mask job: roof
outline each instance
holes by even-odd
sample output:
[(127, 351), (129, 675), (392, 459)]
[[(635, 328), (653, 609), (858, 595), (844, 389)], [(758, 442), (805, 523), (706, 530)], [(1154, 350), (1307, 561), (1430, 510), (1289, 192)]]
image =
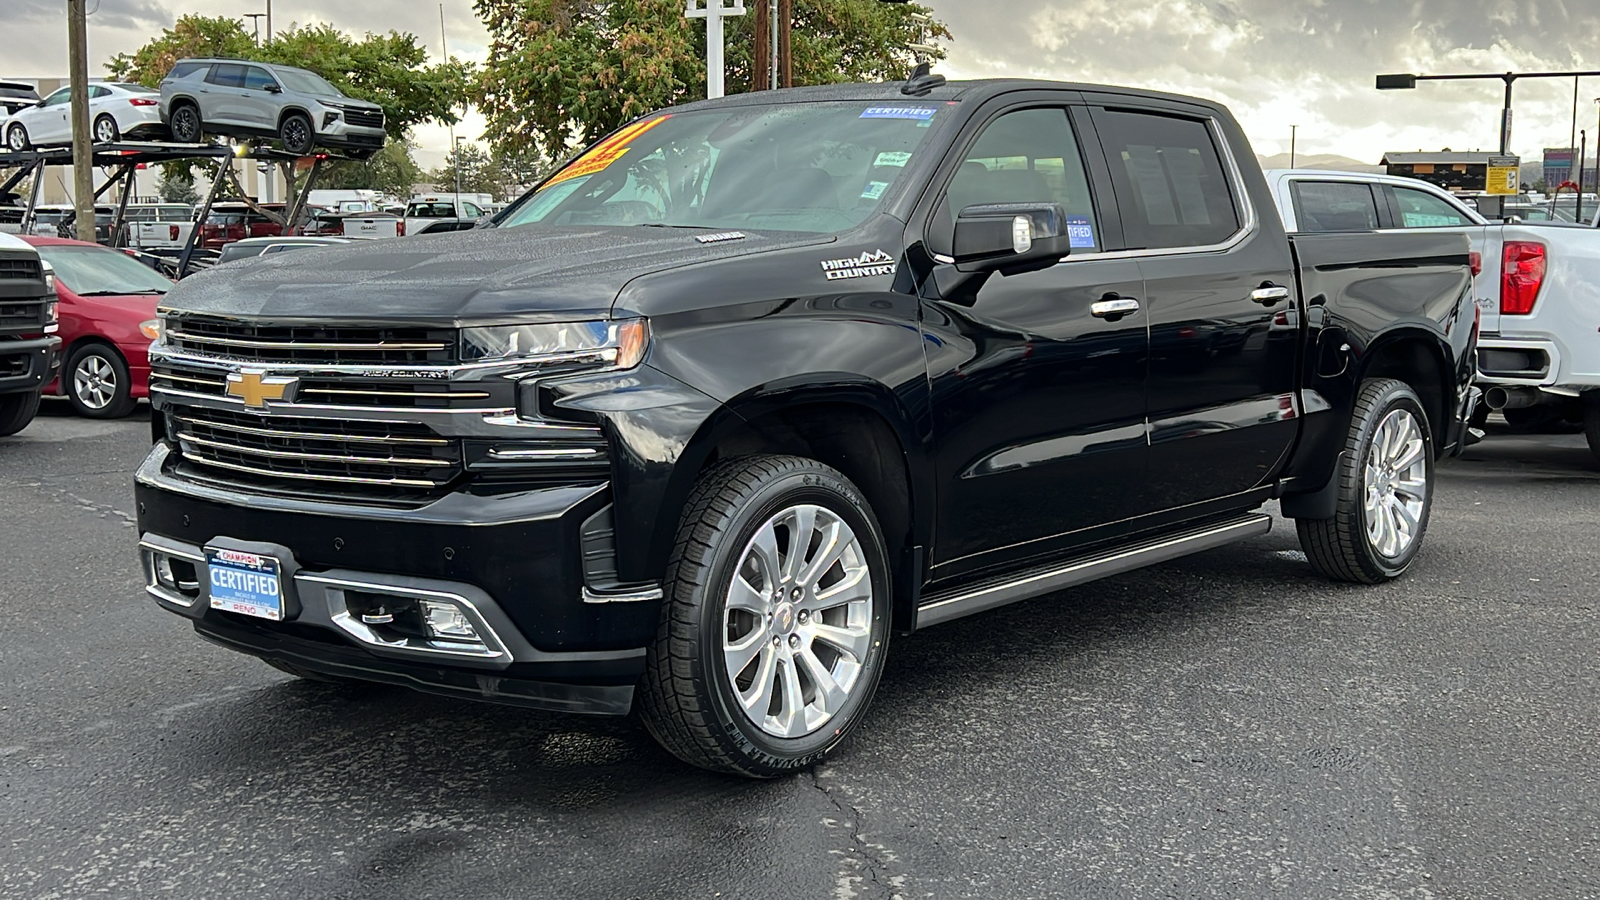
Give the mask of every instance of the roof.
[(1433, 152), (1418, 151), (1414, 152), (1386, 152), (1379, 164), (1386, 165), (1444, 164), (1486, 164), (1491, 156), (1499, 156), (1504, 154), (1486, 151), (1478, 152), (1457, 152), (1447, 151)]
[(717, 99), (692, 102), (675, 107), (674, 111), (687, 111), (708, 108), (802, 102), (855, 101), (918, 102), (953, 102), (967, 100), (984, 100), (1005, 92), (1029, 89), (1133, 94), (1214, 108), (1219, 104), (1207, 99), (1128, 87), (1029, 79), (982, 79), (976, 80), (948, 81), (918, 96), (901, 93), (906, 81), (835, 84), (782, 89), (775, 91), (755, 91), (730, 95)]

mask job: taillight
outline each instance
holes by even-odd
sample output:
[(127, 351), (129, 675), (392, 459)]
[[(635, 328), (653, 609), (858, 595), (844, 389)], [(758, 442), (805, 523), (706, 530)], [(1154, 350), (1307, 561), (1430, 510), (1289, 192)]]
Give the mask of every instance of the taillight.
[(169, 240), (175, 242), (179, 239), (180, 228), (176, 225), (169, 225)]
[(404, 237), (406, 233), (405, 223), (403, 219), (397, 222), (396, 229), (396, 237)]
[(1546, 272), (1546, 248), (1542, 243), (1523, 241), (1506, 241), (1503, 248), (1502, 282), (1500, 309), (1501, 315), (1523, 315), (1531, 313)]
[(130, 105), (137, 107), (145, 107), (158, 106), (160, 101), (153, 99), (136, 97), (130, 99)]
[(1470, 268), (1471, 274), (1474, 278), (1481, 274), (1482, 270), (1482, 257), (1480, 251), (1470, 251), (1469, 257), (1470, 259)]

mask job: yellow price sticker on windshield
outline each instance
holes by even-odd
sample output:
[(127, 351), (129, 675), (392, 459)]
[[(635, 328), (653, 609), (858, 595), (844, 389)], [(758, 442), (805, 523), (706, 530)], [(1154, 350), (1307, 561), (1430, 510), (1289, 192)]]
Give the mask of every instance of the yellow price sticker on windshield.
[(670, 114), (633, 123), (593, 147), (547, 181), (546, 188), (564, 181), (597, 173), (605, 169), (628, 152), (632, 142), (652, 128), (671, 117)]

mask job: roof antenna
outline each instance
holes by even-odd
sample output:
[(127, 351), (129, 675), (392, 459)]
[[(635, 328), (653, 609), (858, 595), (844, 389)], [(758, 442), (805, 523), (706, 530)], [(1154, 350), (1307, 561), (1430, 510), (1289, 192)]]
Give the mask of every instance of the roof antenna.
[(930, 14), (915, 13), (908, 16), (910, 20), (918, 25), (920, 30), (919, 42), (908, 45), (914, 55), (916, 66), (901, 91), (904, 95), (923, 96), (947, 81), (944, 75), (931, 73), (931, 55), (937, 48), (928, 41), (928, 28), (932, 21)]

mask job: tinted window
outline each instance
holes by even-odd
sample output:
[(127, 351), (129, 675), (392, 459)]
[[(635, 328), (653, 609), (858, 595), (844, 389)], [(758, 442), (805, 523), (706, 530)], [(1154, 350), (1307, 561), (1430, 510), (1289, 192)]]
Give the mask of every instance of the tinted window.
[(70, 88), (62, 88), (48, 96), (43, 102), (43, 106), (56, 106), (68, 102), (70, 95)]
[(1223, 242), (1241, 227), (1219, 153), (1204, 121), (1149, 113), (1107, 112), (1096, 122), (1103, 122), (1101, 137), (1109, 159), (1128, 242), (1135, 248), (1164, 248), (1208, 245)]
[(319, 76), (307, 71), (295, 69), (279, 69), (278, 74), (285, 86), (289, 89), (297, 92), (319, 96), (341, 97), (345, 96), (341, 91)]
[(469, 202), (463, 201), (461, 205), (465, 215), (475, 218), (482, 215), (481, 210), (475, 205)]
[(88, 98), (93, 99), (103, 98), (110, 95), (110, 90), (100, 85), (90, 85), (88, 89)]
[(1044, 108), (1007, 113), (987, 125), (966, 154), (947, 190), (948, 229), (962, 208), (977, 204), (1026, 202), (1059, 203), (1067, 215), (1073, 249), (1094, 250), (1100, 245), (1088, 181), (1076, 140), (1064, 108)]
[(245, 67), (241, 65), (216, 65), (207, 81), (213, 84), (226, 87), (243, 87), (245, 76)]
[(244, 88), (255, 90), (265, 90), (270, 86), (276, 86), (277, 82), (267, 70), (257, 67), (250, 67), (246, 70)]
[(1379, 226), (1376, 203), (1372, 189), (1366, 184), (1343, 182), (1317, 182), (1293, 181), (1291, 188), (1298, 230), (1302, 232), (1347, 232), (1376, 230)]
[(1409, 228), (1464, 226), (1474, 224), (1465, 214), (1444, 200), (1422, 191), (1405, 188), (1395, 188), (1393, 193), (1402, 227)]
[(188, 77), (209, 67), (210, 63), (194, 62), (181, 62), (176, 64), (167, 77), (174, 79), (180, 79)]

